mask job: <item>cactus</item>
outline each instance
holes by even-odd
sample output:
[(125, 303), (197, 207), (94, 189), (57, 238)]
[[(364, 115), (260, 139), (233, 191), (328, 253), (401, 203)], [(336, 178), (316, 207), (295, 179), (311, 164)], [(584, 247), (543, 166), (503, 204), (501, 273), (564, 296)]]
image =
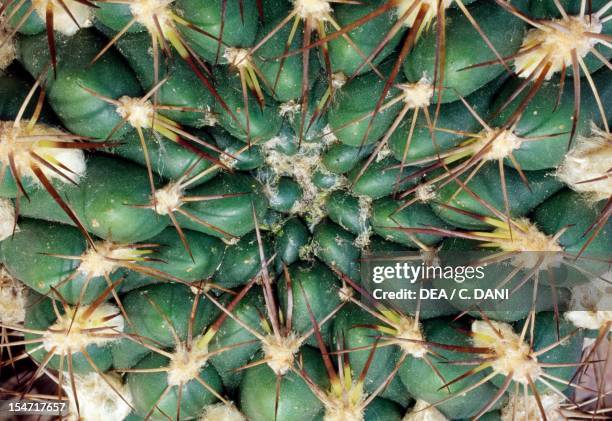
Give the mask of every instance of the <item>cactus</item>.
[[(609, 355), (600, 355), (612, 339), (610, 272), (612, 241), (612, 138), (610, 134), (612, 2), (605, 0), (205, 0), (5, 0), (0, 7), (0, 399), (40, 399), (66, 402), (67, 419), (252, 421), (394, 421), (604, 419), (609, 413)], [(399, 271), (375, 280), (377, 265), (399, 269), (403, 266), (482, 269), (483, 277), (464, 281), (439, 273), (410, 280)], [(478, 291), (507, 290), (505, 299), (478, 298)], [(381, 291), (416, 294), (418, 298), (380, 297)], [(442, 294), (461, 289), (463, 296)]]

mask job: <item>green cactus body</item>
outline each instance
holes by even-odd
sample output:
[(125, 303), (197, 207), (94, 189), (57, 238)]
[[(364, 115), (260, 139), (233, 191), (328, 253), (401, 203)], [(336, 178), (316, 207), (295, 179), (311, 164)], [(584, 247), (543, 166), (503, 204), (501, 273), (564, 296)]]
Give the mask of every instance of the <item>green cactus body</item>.
[[(375, 73), (369, 73), (360, 76), (347, 83), (336, 95), (335, 102), (329, 111), (328, 118), (329, 124), (337, 138), (343, 143), (350, 146), (359, 146), (375, 142), (391, 125), (401, 106), (396, 103), (392, 103), (392, 99), (400, 93), (398, 89), (392, 88), (385, 99), (386, 107), (372, 116), (375, 107), (385, 86), (385, 81), (380, 79)], [(383, 68), (388, 70), (389, 65)]]
[[(129, 34), (119, 39), (116, 45), (117, 49), (125, 58), (134, 72), (143, 89), (148, 92), (158, 83), (165, 80), (157, 92), (157, 103), (164, 106), (183, 107), (190, 109), (185, 111), (177, 110), (159, 110), (161, 114), (179, 123), (197, 127), (206, 125), (213, 107), (213, 98), (211, 93), (204, 87), (195, 74), (183, 60), (175, 59), (167, 68), (161, 65), (157, 82), (152, 71), (154, 67), (154, 59), (150, 44), (150, 34), (143, 32), (135, 34)], [(191, 111), (193, 109), (202, 111)]]
[[(214, 110), (218, 116), (220, 125), (236, 138), (245, 142), (262, 143), (274, 137), (280, 131), (281, 123), (280, 116), (269, 103), (261, 107), (251, 93), (247, 93), (247, 104), (245, 107), (240, 79), (238, 75), (230, 73), (226, 68), (215, 72), (219, 94), (227, 108), (227, 110), (220, 102), (216, 101)], [(247, 119), (247, 107), (248, 105), (248, 122)]]
[(298, 260), (300, 256), (300, 250), (307, 245), (309, 237), (309, 231), (305, 224), (298, 218), (291, 218), (285, 222), (276, 234), (274, 249), (277, 254), (277, 272), (283, 264), (289, 266)]
[(232, 310), (233, 317), (228, 317), (212, 340), (209, 349), (213, 353), (217, 351), (221, 353), (211, 356), (211, 363), (217, 370), (222, 379), (225, 387), (234, 390), (239, 387), (245, 371), (240, 369), (246, 365), (261, 346), (260, 342), (238, 322), (233, 319), (236, 318), (256, 331), (263, 333), (261, 326), (261, 315), (264, 311), (264, 300), (259, 290), (255, 290), (248, 293)]
[[(277, 419), (288, 419), (304, 421), (317, 420), (323, 410), (323, 406), (309, 388), (305, 381), (300, 378), (296, 373), (290, 372), (280, 379), (280, 393), (278, 397), (278, 406), (275, 411), (277, 375), (265, 364), (246, 370), (241, 384), (240, 403), (245, 415), (254, 421), (266, 421), (275, 418), (275, 413)], [(302, 349), (302, 356), (305, 371), (316, 381), (324, 384), (326, 377), (320, 354), (308, 346)]]
[[(188, 195), (202, 196), (232, 194), (237, 196), (223, 198), (218, 200), (211, 200), (191, 203), (185, 206), (190, 214), (194, 215), (197, 219), (195, 220), (184, 217), (178, 217), (180, 224), (184, 227), (222, 238), (228, 235), (239, 237), (253, 230), (255, 226), (253, 219), (253, 207), (258, 218), (262, 217), (267, 206), (267, 202), (257, 182), (249, 176), (238, 174), (231, 176), (227, 174), (221, 174), (212, 180), (188, 191)], [(207, 225), (198, 224), (197, 218), (204, 221)]]
[(144, 268), (145, 273), (133, 270), (127, 272), (119, 287), (123, 293), (161, 280), (152, 278), (146, 269), (150, 268), (161, 274), (166, 274), (186, 282), (194, 282), (211, 277), (222, 260), (226, 246), (217, 238), (189, 230), (184, 230), (185, 239), (190, 248), (186, 249), (178, 234), (174, 228), (166, 228), (160, 233), (146, 242), (153, 244), (154, 251), (146, 256), (150, 260), (140, 263)]
[[(464, 367), (449, 364), (437, 365), (444, 382), (422, 359), (409, 357), (398, 372), (399, 376), (409, 393), (415, 397), (431, 403), (436, 403), (445, 399), (451, 394), (456, 393), (473, 384), (485, 376), (479, 373), (467, 379), (463, 379), (446, 388), (445, 383), (463, 374), (469, 370)], [(452, 399), (440, 404), (436, 407), (449, 418), (463, 418), (475, 415), (487, 401), (494, 396), (497, 390), (491, 383), (485, 383), (467, 394), (463, 399)], [(460, 346), (470, 346), (469, 338), (449, 325), (446, 319), (433, 319), (423, 323), (424, 334), (427, 340), (438, 343), (445, 343)], [(442, 357), (448, 360), (463, 360), (470, 355), (449, 351), (435, 349)], [(432, 360), (437, 361), (439, 357), (431, 357)]]
[[(89, 304), (102, 294), (108, 286), (102, 274), (96, 274), (90, 278), (78, 258), (86, 252), (87, 246), (86, 242), (79, 230), (71, 226), (35, 220), (24, 220), (19, 223), (19, 231), (13, 236), (0, 243), (0, 259), (11, 274), (39, 293), (51, 296), (56, 299), (62, 299), (72, 304)], [(52, 288), (58, 292), (61, 297), (57, 297)], [(72, 259), (63, 256), (74, 256)], [(116, 272), (113, 277), (116, 281)]]
[[(296, 333), (304, 334), (313, 329), (307, 303), (309, 304), (314, 317), (319, 323), (331, 313), (341, 303), (339, 283), (331, 271), (317, 261), (310, 263), (297, 263), (289, 267), (289, 275), (292, 289), (293, 317), (292, 321), (293, 329)], [(289, 297), (286, 279), (281, 275), (278, 287), (280, 306), (286, 314)], [(331, 329), (331, 325), (327, 323), (320, 327), (323, 337), (328, 339)], [(317, 344), (312, 336), (306, 344)]]
[[(92, 30), (84, 30), (69, 38), (57, 37), (57, 77), (51, 73), (47, 79), (47, 90), (49, 103), (64, 125), (74, 133), (99, 139), (104, 139), (111, 135), (117, 140), (129, 130), (126, 125), (113, 133), (112, 130), (123, 120), (115, 106), (93, 95), (92, 92), (115, 100), (121, 97), (140, 97), (141, 89), (134, 74), (121, 56), (115, 51), (111, 50), (92, 65), (89, 63), (105, 45), (104, 37)], [(40, 35), (19, 38), (20, 61), (32, 76), (36, 78), (43, 72), (50, 60), (46, 36)]]
[(341, 174), (348, 172), (356, 166), (358, 162), (367, 157), (372, 151), (374, 145), (366, 145), (361, 148), (347, 145), (343, 143), (336, 143), (331, 146), (324, 154), (322, 159), (326, 169), (334, 173)]
[[(359, 349), (363, 347), (372, 347), (376, 341), (376, 333), (373, 329), (359, 326), (377, 325), (378, 320), (369, 314), (354, 305), (350, 305), (341, 310), (334, 321), (334, 329), (333, 338), (337, 341), (343, 338), (345, 348), (358, 350), (348, 354), (352, 370), (356, 373), (362, 372), (372, 351), (368, 349)], [(365, 391), (373, 392), (392, 375), (400, 351), (399, 347), (393, 345), (381, 346), (377, 348), (365, 379)], [(409, 405), (411, 398), (398, 377), (394, 376), (390, 383), (382, 392), (380, 396), (398, 402), (403, 406)]]
[[(497, 63), (492, 65), (463, 70), (467, 67), (497, 59), (496, 55), (487, 45), (465, 15), (456, 8), (447, 12), (446, 39), (446, 65), (444, 69), (444, 84), (446, 88), (442, 95), (442, 102), (452, 102), (475, 91), (504, 72), (504, 67)], [(477, 1), (467, 8), (470, 13), (501, 57), (509, 56), (517, 51), (524, 35), (525, 25), (520, 19), (511, 15), (490, 1)], [(404, 64), (404, 71), (408, 80), (416, 81), (424, 76), (433, 80), (436, 56), (436, 28), (432, 27), (423, 34)]]
[[(187, 173), (195, 176), (203, 173), (193, 185), (201, 184), (213, 178), (219, 171), (218, 163), (214, 165), (210, 160), (206, 160), (191, 150), (178, 145), (158, 136), (151, 130), (144, 130), (145, 141), (152, 171), (164, 179), (177, 181)], [(147, 163), (139, 136), (136, 132), (126, 134), (120, 143), (109, 148), (112, 153), (146, 167)], [(198, 130), (192, 133), (202, 139), (210, 139), (206, 134)], [(194, 147), (205, 153), (210, 153), (210, 151), (196, 145)], [(216, 169), (211, 167), (217, 165)]]
[(374, 202), (372, 206), (372, 212), (370, 222), (374, 231), (379, 235), (386, 239), (411, 247), (417, 247), (418, 243), (428, 245), (434, 245), (440, 241), (440, 237), (428, 234), (415, 234), (408, 232), (402, 231), (401, 228), (419, 228), (425, 226), (430, 226), (442, 228), (447, 227), (446, 223), (439, 219), (430, 207), (426, 205), (417, 203), (398, 212), (401, 203), (387, 197)]
[[(168, 224), (166, 218), (156, 216), (152, 209), (136, 207), (140, 205), (145, 205), (150, 202), (150, 187), (145, 169), (125, 161), (95, 155), (87, 160), (87, 175), (81, 181), (78, 187), (71, 185), (61, 185), (58, 190), (65, 200), (73, 209), (87, 230), (101, 238), (117, 242), (132, 243), (148, 239), (162, 231)], [(67, 223), (71, 222), (56, 202), (43, 190), (37, 190), (30, 196), (30, 200), (23, 203), (21, 214), (29, 217)]]
[(360, 254), (360, 250), (355, 244), (355, 236), (344, 230), (339, 226), (330, 221), (323, 221), (316, 226), (313, 232), (313, 241), (315, 254), (332, 269), (338, 270), (355, 280), (360, 279), (359, 260)]
[[(227, 288), (233, 288), (245, 284), (261, 271), (262, 265), (260, 258), (260, 249), (256, 234), (253, 232), (243, 236), (236, 244), (228, 246), (223, 259), (214, 277), (216, 283)], [(271, 256), (271, 242), (269, 237), (264, 236), (262, 239), (262, 245), (264, 256)]]
[[(530, 183), (528, 188), (517, 172), (507, 168), (505, 172), (505, 180), (511, 216), (516, 217), (525, 215), (560, 189), (562, 185), (547, 171), (534, 171), (525, 173)], [(504, 212), (505, 208), (504, 196), (497, 165), (491, 164), (484, 165), (479, 173), (470, 180), (469, 187), (473, 193), (497, 209)], [(436, 197), (439, 202), (450, 206), (482, 215), (490, 215), (491, 211), (487, 209), (465, 190), (461, 190), (455, 194), (461, 187), (451, 182), (437, 192)], [(433, 208), (442, 219), (456, 226), (469, 229), (477, 229), (486, 228), (487, 224), (468, 215), (464, 215), (452, 209), (433, 204)]]
[[(152, 419), (167, 419), (167, 414), (172, 414), (173, 419), (177, 419), (176, 414), (180, 413), (181, 419), (196, 419), (205, 406), (216, 401), (217, 397), (209, 389), (219, 392), (222, 388), (221, 378), (212, 366), (206, 365), (196, 374), (206, 386), (194, 378), (184, 383), (175, 383), (179, 379), (173, 379), (172, 374), (160, 373), (150, 373), (136, 372), (128, 374), (126, 381), (133, 396), (135, 409), (137, 414)], [(155, 369), (166, 366), (171, 367), (171, 361), (160, 355), (152, 354), (141, 360), (135, 368), (137, 370)]]
[(248, 0), (241, 2), (234, 0), (227, 1), (215, 0), (204, 4), (197, 0), (175, 0), (173, 9), (176, 14), (197, 27), (200, 31), (187, 27), (181, 28), (181, 32), (194, 50), (209, 62), (215, 63), (223, 57), (225, 45), (233, 47), (248, 47), (253, 45), (258, 29), (258, 14), (255, 0)]

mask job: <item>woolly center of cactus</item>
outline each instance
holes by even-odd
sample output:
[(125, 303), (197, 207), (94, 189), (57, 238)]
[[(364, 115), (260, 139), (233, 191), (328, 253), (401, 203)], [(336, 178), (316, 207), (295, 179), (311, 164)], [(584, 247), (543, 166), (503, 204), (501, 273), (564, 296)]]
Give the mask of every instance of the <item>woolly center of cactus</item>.
[(15, 212), (13, 204), (11, 200), (7, 199), (0, 199), (0, 241), (5, 239), (12, 235), (14, 227), (15, 221)]
[(104, 303), (93, 309), (89, 306), (71, 307), (66, 308), (64, 313), (46, 331), (43, 335), (43, 342), (45, 350), (52, 351), (58, 355), (65, 355), (78, 352), (90, 345), (103, 345), (113, 340), (124, 328), (124, 320), (117, 308), (109, 303)]
[(48, 4), (52, 8), (53, 14), (53, 29), (65, 35), (70, 36), (74, 35), (80, 28), (84, 28), (92, 26), (93, 22), (92, 15), (92, 8), (75, 0), (33, 0), (32, 7), (41, 20), (46, 21), (47, 8)]
[(512, 374), (512, 379), (520, 383), (527, 384), (537, 379), (540, 375), (542, 370), (537, 360), (536, 356), (532, 355), (530, 346), (518, 334), (513, 331), (512, 326), (506, 323), (493, 321), (474, 321), (472, 325), (473, 340), (475, 347), (483, 347), (491, 349), (494, 354), (494, 358), (491, 363), (493, 370), (498, 373), (505, 376)]
[(202, 416), (199, 421), (246, 421), (246, 418), (234, 405), (222, 403), (210, 405), (205, 408)]
[(301, 18), (305, 20), (311, 19), (315, 21), (323, 21), (327, 20), (329, 14), (332, 10), (329, 0), (293, 0), (294, 12)]
[(575, 148), (567, 154), (563, 163), (558, 170), (558, 177), (575, 191), (588, 194), (593, 196), (594, 201), (606, 199), (612, 196), (612, 174), (609, 172), (612, 161), (612, 135), (596, 128), (592, 128), (593, 135), (587, 138), (581, 138)]
[(522, 77), (528, 77), (537, 69), (541, 62), (549, 63), (550, 67), (545, 76), (548, 81), (555, 73), (572, 66), (572, 51), (576, 52), (577, 57), (585, 57), (598, 41), (587, 33), (601, 33), (603, 26), (596, 14), (582, 16), (570, 16), (566, 18), (542, 22), (543, 27), (531, 29), (524, 38), (520, 51), (526, 52), (517, 57), (514, 62), (516, 73)]
[[(437, 15), (439, 5), (444, 9), (448, 8), (453, 2), (453, 0), (443, 0), (439, 2), (436, 0), (396, 0), (396, 11), (398, 18), (403, 18), (403, 25), (407, 27), (412, 27), (414, 24), (420, 9), (427, 6), (427, 10), (424, 18), (423, 23), (419, 29), (419, 33), (433, 22)], [(404, 15), (411, 9), (407, 16)]]
[(9, 32), (5, 29), (6, 27), (4, 20), (0, 17), (0, 43), (5, 44), (0, 47), (0, 70), (3, 70), (15, 59), (16, 55), (15, 45), (13, 39), (7, 39)]
[(402, 101), (411, 108), (423, 108), (430, 105), (433, 94), (433, 85), (426, 79), (424, 78), (415, 83), (411, 83), (399, 84), (398, 87), (402, 92)]
[[(131, 413), (132, 397), (128, 386), (122, 383), (120, 376), (114, 373), (105, 373), (104, 376), (94, 372), (86, 375), (74, 375), (75, 386), (73, 390), (70, 376), (65, 376), (63, 387), (66, 394), (67, 393), (70, 412), (68, 419), (75, 420), (102, 421), (111, 420), (123, 420)], [(74, 389), (77, 391), (75, 396)], [(78, 409), (77, 406), (77, 397), (78, 399)]]
[(155, 31), (157, 34), (157, 24), (161, 27), (162, 31), (171, 19), (171, 12), (169, 9), (169, 5), (175, 1), (173, 0), (132, 0), (130, 6), (130, 10), (136, 21), (147, 28), (150, 31)]
[(401, 316), (398, 323), (396, 323), (394, 327), (396, 331), (395, 336), (398, 340), (398, 344), (403, 351), (417, 358), (423, 357), (427, 352), (427, 348), (422, 344), (425, 340), (422, 333), (420, 324), (413, 318), (404, 316)]
[(22, 121), (23, 126), (14, 127), (14, 122), (0, 122), (0, 173), (3, 168), (8, 168), (11, 173), (10, 160), (12, 155), (15, 169), (20, 177), (27, 177), (35, 182), (40, 183), (31, 168), (38, 167), (47, 178), (67, 181), (61, 175), (41, 163), (41, 159), (57, 168), (63, 168), (69, 170), (69, 176), (75, 181), (85, 173), (85, 161), (83, 153), (80, 149), (56, 147), (68, 142), (61, 131), (42, 124), (35, 124), (30, 128), (27, 121)]
[(471, 143), (472, 154), (476, 154), (484, 150), (482, 157), (483, 160), (497, 160), (506, 158), (515, 150), (521, 147), (523, 139), (515, 135), (511, 130), (493, 129), (488, 129), (480, 133), (482, 134)]
[(118, 99), (118, 100), (121, 105), (116, 108), (116, 112), (130, 124), (133, 128), (150, 128), (152, 125), (154, 114), (154, 108), (152, 102), (148, 100), (143, 102), (140, 98), (133, 98), (124, 96)]
[(190, 350), (181, 344), (177, 346), (177, 348), (170, 361), (170, 362), (167, 374), (168, 385), (173, 386), (183, 385), (199, 376), (200, 371), (207, 362), (208, 353), (208, 349), (207, 345), (197, 346)]
[(14, 326), (23, 322), (25, 318), (26, 304), (26, 299), (25, 294), (26, 290), (24, 286), (10, 276), (3, 267), (0, 267), (0, 323)]
[(293, 332), (288, 335), (279, 337), (275, 335), (268, 335), (262, 343), (262, 348), (269, 367), (278, 375), (284, 375), (292, 368), (296, 353), (299, 352), (300, 342)]
[(179, 208), (182, 204), (182, 189), (178, 183), (170, 183), (164, 187), (155, 191), (154, 197), (156, 206), (155, 211), (161, 215), (167, 215)]
[(225, 49), (223, 56), (227, 61), (227, 63), (238, 68), (239, 69), (243, 69), (247, 67), (251, 64), (249, 57), (249, 51), (245, 49), (237, 48), (232, 48), (230, 47)]
[(326, 171), (321, 165), (321, 156), (331, 139), (324, 139), (320, 142), (303, 142), (299, 150), (296, 154), (290, 156), (276, 150), (275, 146), (283, 139), (277, 138), (266, 142), (263, 146), (266, 162), (277, 176), (290, 176), (299, 184), (302, 189), (302, 197), (300, 201), (295, 204), (290, 213), (305, 215), (310, 225), (313, 226), (326, 216), (325, 205), (325, 200), (328, 190), (324, 191), (320, 191), (313, 181), (313, 174), (317, 171)]
[(139, 259), (143, 253), (148, 252), (129, 247), (125, 247), (109, 242), (96, 243), (96, 249), (90, 248), (81, 256), (81, 263), (77, 270), (90, 278), (102, 276), (107, 276), (111, 274), (125, 262), (132, 262)]

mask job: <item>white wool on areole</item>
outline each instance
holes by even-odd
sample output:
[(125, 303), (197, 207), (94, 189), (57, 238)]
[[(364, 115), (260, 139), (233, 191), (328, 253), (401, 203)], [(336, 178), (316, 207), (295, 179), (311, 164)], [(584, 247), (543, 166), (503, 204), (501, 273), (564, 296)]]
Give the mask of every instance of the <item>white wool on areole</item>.
[(0, 198), (0, 241), (5, 239), (12, 235), (15, 227), (16, 218), (15, 211), (13, 203), (10, 199)]
[(508, 376), (512, 372), (512, 379), (517, 382), (522, 384), (526, 384), (539, 378), (542, 373), (542, 368), (537, 359), (531, 352), (530, 345), (522, 339), (520, 335), (515, 332), (510, 324), (491, 320), (485, 321), (477, 320), (472, 323), (472, 340), (475, 346), (479, 348), (487, 348), (493, 350), (494, 356), (486, 355), (490, 359), (489, 363), (493, 371), (503, 376)]
[(449, 421), (437, 408), (433, 407), (428, 402), (418, 399), (414, 406), (404, 417), (402, 421)]
[(612, 135), (600, 129), (593, 125), (591, 129), (591, 135), (578, 138), (576, 144), (570, 152), (566, 154), (564, 161), (557, 170), (557, 177), (575, 191), (587, 194), (594, 201), (604, 200), (612, 196), (612, 176), (609, 172), (612, 162)]
[(151, 32), (158, 33), (158, 23), (163, 32), (170, 23), (172, 18), (171, 11), (169, 8), (170, 4), (174, 2), (174, 0), (131, 0), (130, 6), (130, 10), (136, 21), (145, 27)]
[(4, 44), (0, 48), (0, 71), (5, 69), (12, 63), (16, 56), (16, 53), (14, 39), (6, 39), (9, 35), (9, 31), (2, 17), (0, 17), (0, 44)]
[(110, 303), (105, 303), (97, 306), (92, 312), (90, 306), (66, 307), (64, 312), (53, 324), (48, 327), (42, 336), (42, 344), (46, 351), (52, 351), (57, 355), (68, 355), (92, 345), (102, 346), (116, 340), (124, 329), (125, 321), (119, 309)]
[[(508, 404), (502, 408), (500, 421), (529, 420), (539, 420), (543, 418), (536, 398), (530, 393), (527, 398), (522, 394), (519, 396), (510, 396), (508, 399)], [(561, 406), (564, 402), (558, 395), (550, 392), (540, 394), (540, 402), (546, 415), (547, 421), (565, 421), (568, 419), (561, 413)]]
[(569, 16), (565, 18), (538, 22), (539, 26), (529, 30), (523, 39), (520, 51), (525, 52), (514, 59), (515, 72), (521, 77), (526, 78), (540, 70), (542, 62), (550, 63), (550, 66), (545, 76), (545, 80), (550, 80), (554, 74), (572, 66), (573, 61), (572, 56), (574, 50), (579, 59), (585, 57), (597, 43), (602, 42), (589, 34), (598, 34), (602, 32), (603, 26), (597, 14), (586, 15), (582, 16)]
[(331, 2), (328, 0), (292, 0), (295, 12), (302, 20), (311, 20), (315, 22), (319, 22), (328, 20), (329, 13), (332, 12)]
[(13, 326), (19, 325), (25, 320), (27, 293), (28, 289), (20, 282), (15, 279), (8, 273), (4, 267), (0, 266), (0, 323)]
[[(63, 388), (68, 398), (69, 414), (65, 419), (70, 420), (102, 421), (113, 420), (119, 421), (124, 419), (131, 413), (132, 397), (128, 386), (122, 383), (120, 375), (113, 373), (98, 373), (94, 372), (85, 375), (77, 374), (73, 375), (75, 387), (72, 387), (70, 374), (65, 373), (63, 377), (65, 381)], [(76, 403), (78, 398), (78, 410)], [(76, 389), (76, 400), (74, 393)]]
[(76, 182), (85, 175), (86, 167), (84, 152), (78, 148), (67, 148), (55, 147), (53, 143), (71, 142), (62, 137), (65, 133), (58, 129), (39, 123), (35, 124), (30, 128), (28, 120), (23, 120), (16, 127), (14, 121), (0, 121), (0, 169), (10, 167), (10, 157), (12, 156), (14, 164), (21, 177), (27, 178), (40, 186), (41, 184), (31, 167), (37, 166), (48, 179), (60, 181), (66, 183), (66, 179), (55, 171), (40, 163), (33, 155), (34, 153), (43, 160), (54, 165), (61, 172)]
[(577, 286), (572, 289), (572, 295), (571, 310), (565, 313), (565, 318), (579, 328), (594, 330), (599, 330), (608, 324), (610, 332), (612, 329), (612, 285), (606, 281), (612, 278), (612, 271), (610, 271), (599, 278), (594, 278), (585, 283)]
[(268, 366), (278, 375), (285, 375), (294, 365), (295, 357), (299, 351), (301, 342), (297, 336), (292, 332), (287, 335), (278, 337), (273, 334), (266, 336), (262, 343), (262, 348)]
[(209, 356), (208, 349), (208, 344), (200, 337), (194, 341), (194, 345), (189, 349), (183, 344), (178, 344), (172, 356), (168, 367), (167, 376), (168, 385), (175, 386), (183, 385), (195, 379), (200, 375), (200, 371), (207, 365)]
[(53, 29), (56, 31), (68, 36), (74, 35), (79, 29), (93, 26), (93, 8), (75, 0), (32, 0), (32, 6), (35, 12), (41, 20), (46, 21), (47, 8), (50, 2), (53, 12)]
[(151, 128), (152, 126), (155, 114), (153, 103), (149, 100), (144, 101), (140, 98), (135, 98), (126, 96), (122, 96), (117, 101), (121, 104), (116, 108), (116, 112), (130, 124), (133, 128)]
[(198, 421), (247, 421), (247, 418), (231, 403), (228, 404), (224, 403), (219, 403), (217, 404), (209, 405), (205, 407), (202, 415)]

